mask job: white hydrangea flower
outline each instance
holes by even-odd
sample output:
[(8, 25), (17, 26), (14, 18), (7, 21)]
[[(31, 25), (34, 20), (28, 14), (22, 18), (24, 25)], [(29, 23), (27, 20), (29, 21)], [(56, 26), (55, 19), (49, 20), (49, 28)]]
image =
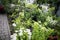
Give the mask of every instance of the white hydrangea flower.
[(17, 34), (15, 33), (9, 37), (11, 37), (11, 40), (16, 40), (16, 38)]
[(47, 12), (48, 11), (48, 7), (50, 6), (46, 5), (42, 4), (44, 5), (40, 5), (42, 8), (43, 12)]
[(27, 29), (23, 31), (26, 32), (30, 35), (31, 33), (30, 34), (30, 29)]
[(24, 36), (23, 33), (27, 33), (28, 37), (28, 40), (31, 40), (31, 36), (32, 34), (30, 30), (31, 29), (28, 29), (20, 28), (19, 32), (19, 36)]
[(23, 34), (23, 30), (21, 28), (19, 31), (19, 35), (22, 36)]
[(24, 27), (22, 27), (21, 29), (20, 27), (19, 34), (21, 36), (23, 36)]
[(27, 32), (30, 32), (30, 29), (26, 29)]
[(12, 26), (16, 27), (16, 25), (17, 24), (13, 23)]

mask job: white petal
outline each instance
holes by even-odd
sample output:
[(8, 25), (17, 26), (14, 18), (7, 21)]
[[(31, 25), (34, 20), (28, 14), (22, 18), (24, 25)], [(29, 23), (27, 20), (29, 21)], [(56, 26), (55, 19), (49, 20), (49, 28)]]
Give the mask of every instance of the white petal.
[(13, 23), (12, 26), (16, 27), (16, 25), (17, 24)]

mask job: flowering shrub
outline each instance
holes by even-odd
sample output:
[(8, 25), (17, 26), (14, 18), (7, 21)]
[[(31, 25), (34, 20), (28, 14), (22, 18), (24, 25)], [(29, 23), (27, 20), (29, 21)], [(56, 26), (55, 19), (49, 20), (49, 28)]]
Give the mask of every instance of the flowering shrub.
[[(12, 20), (15, 22), (12, 24), (14, 27), (16, 35), (16, 39), (14, 40), (47, 40), (47, 38), (48, 38), (50, 34), (54, 32), (54, 29), (51, 29), (53, 26), (57, 24), (58, 21), (55, 19), (53, 19), (54, 17), (52, 13), (52, 12), (54, 9), (54, 7), (50, 8), (48, 8), (50, 7), (45, 5), (41, 6), (43, 8), (38, 8), (38, 5), (34, 4), (26, 4), (25, 6), (25, 10), (24, 8), (21, 12), (20, 11), (18, 15), (20, 16), (16, 16), (18, 17), (14, 19), (16, 20)], [(31, 6), (31, 7), (30, 8), (30, 6)], [(45, 10), (45, 8), (46, 8), (46, 9)], [(51, 27), (51, 28), (50, 28), (50, 27)]]
[[(12, 20), (13, 23), (11, 23), (14, 28), (14, 34), (13, 35), (11, 35), (12, 40), (47, 40), (48, 37), (49, 37), (50, 34), (53, 32), (54, 32), (54, 29), (53, 28), (57, 29), (57, 27), (59, 27), (58, 29), (60, 30), (59, 28), (60, 28), (60, 23), (59, 22), (60, 22), (60, 18), (58, 18), (59, 19), (59, 21), (57, 21), (56, 16), (52, 15), (52, 11), (55, 9), (54, 7), (49, 8), (49, 4), (47, 4), (48, 3), (48, 0), (35, 0), (35, 1), (34, 0), (33, 1), (31, 0), (30, 1), (27, 1), (27, 0), (4, 0), (4, 1), (1, 0), (2, 4), (3, 4), (6, 11), (7, 11), (8, 13), (13, 14), (11, 16), (9, 15), (10, 17), (13, 17), (10, 19), (10, 22)], [(53, 0), (54, 2), (53, 2), (53, 5), (56, 2), (56, 0), (55, 1)], [(37, 1), (37, 3), (34, 3), (35, 2)], [(46, 3), (44, 4), (44, 3)], [(40, 5), (40, 4), (42, 4)], [(33, 4), (32, 3), (33, 3)], [(13, 20), (12, 19), (13, 19)], [(52, 28), (52, 29), (51, 29)]]

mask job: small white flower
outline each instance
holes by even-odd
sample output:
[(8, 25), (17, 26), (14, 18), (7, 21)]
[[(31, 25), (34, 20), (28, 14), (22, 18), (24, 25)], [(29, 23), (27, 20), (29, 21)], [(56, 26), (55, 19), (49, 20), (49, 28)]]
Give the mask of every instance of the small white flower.
[(10, 4), (12, 8), (13, 6), (14, 8), (15, 4)]
[(20, 27), (19, 34), (21, 37), (23, 34), (24, 28), (23, 26), (21, 29)]
[(18, 31), (19, 30), (14, 31), (17, 33)]
[(42, 25), (39, 25), (39, 27), (42, 27)]
[(12, 26), (16, 27), (16, 25), (17, 24), (13, 23)]
[(48, 10), (48, 5), (40, 5), (42, 8), (43, 12), (47, 12)]
[(16, 40), (16, 38), (17, 34), (15, 33), (9, 37), (11, 37), (11, 40)]
[(41, 23), (41, 21), (37, 21), (40, 23)]
[(26, 32), (29, 34), (27, 35), (31, 35), (31, 33), (30, 29), (26, 29)]
[(19, 35), (22, 36), (23, 34), (23, 30), (20, 29), (19, 31)]
[(26, 29), (27, 32), (30, 32), (30, 29)]

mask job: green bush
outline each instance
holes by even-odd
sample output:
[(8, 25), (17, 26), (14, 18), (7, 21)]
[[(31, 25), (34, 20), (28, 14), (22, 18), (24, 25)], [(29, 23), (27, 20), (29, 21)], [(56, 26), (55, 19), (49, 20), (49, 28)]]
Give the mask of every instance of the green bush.
[[(54, 18), (53, 14), (52, 16), (52, 12), (54, 9), (54, 7), (46, 9), (44, 8), (38, 8), (38, 5), (34, 4), (28, 4), (30, 5), (25, 5), (25, 9), (22, 10), (22, 12), (19, 12), (19, 16), (17, 18), (16, 17), (14, 21), (16, 26), (15, 27), (15, 31), (17, 35), (16, 38), (18, 40), (47, 40), (47, 38), (48, 38), (50, 34), (54, 32), (54, 29), (51, 29), (55, 24), (56, 26), (57, 20), (52, 18)], [(45, 7), (47, 6), (42, 6)], [(30, 6), (31, 6), (31, 7), (30, 8)], [(46, 10), (47, 10), (47, 11), (46, 12)]]
[[(30, 2), (29, 4), (26, 3), (26, 0), (4, 0), (3, 1), (1, 0), (1, 2), (4, 5), (4, 7), (7, 12), (7, 13), (10, 13), (8, 14), (9, 16), (8, 17), (12, 18), (10, 19), (10, 24), (12, 24), (14, 26), (14, 31), (15, 33), (13, 35), (16, 36), (16, 40), (47, 40), (47, 38), (48, 38), (50, 34), (54, 32), (54, 30), (58, 30), (59, 31), (58, 34), (60, 34), (59, 32), (60, 32), (60, 18), (56, 18), (56, 16), (52, 14), (53, 10), (55, 9), (54, 7), (49, 8), (49, 4), (50, 4), (51, 6), (58, 2), (56, 0), (53, 0), (53, 1), (48, 1), (48, 0), (36, 0), (36, 2), (34, 1), (35, 3), (32, 4)], [(52, 2), (52, 3), (49, 3), (49, 2)], [(48, 4), (49, 3), (49, 4)], [(11, 20), (12, 20), (12, 21)], [(13, 23), (13, 24), (12, 23)]]

